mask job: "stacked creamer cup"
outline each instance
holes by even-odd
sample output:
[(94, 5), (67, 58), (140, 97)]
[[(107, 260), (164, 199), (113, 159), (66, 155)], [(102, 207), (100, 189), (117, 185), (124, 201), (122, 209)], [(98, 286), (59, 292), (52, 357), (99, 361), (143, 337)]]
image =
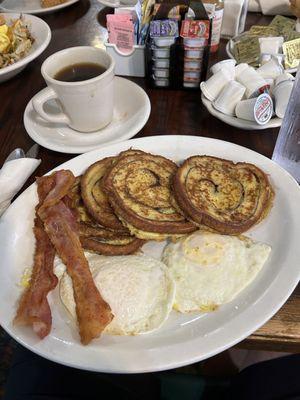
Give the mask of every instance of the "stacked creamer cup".
[(151, 22), (150, 27), (150, 35), (152, 39), (152, 47), (151, 45), (153, 68), (153, 73), (152, 77), (155, 85), (159, 87), (169, 87), (170, 63), (170, 49), (173, 44), (178, 36), (178, 23), (177, 21), (166, 19), (168, 20), (156, 20)]
[(202, 69), (204, 50), (207, 45), (208, 40), (204, 38), (184, 38), (184, 69), (183, 86), (192, 88), (199, 87), (200, 80)]
[(209, 34), (209, 21), (203, 20), (183, 20), (181, 27), (180, 35), (183, 39), (184, 51), (184, 64), (183, 83), (183, 87), (190, 88), (199, 88), (199, 86), (202, 70), (203, 60), (204, 56), (205, 48), (208, 44)]
[[(211, 69), (212, 75), (206, 82), (202, 82), (200, 87), (204, 96), (212, 102), (213, 107), (224, 114), (255, 122), (260, 125), (266, 124), (276, 113), (279, 118), (283, 118), (292, 89), (294, 79), (292, 75), (285, 73), (282, 66), (277, 58), (271, 58), (269, 61), (256, 70), (247, 64), (243, 63), (235, 66), (235, 60), (224, 60), (214, 65)], [(274, 115), (274, 102), (275, 104), (275, 113)]]

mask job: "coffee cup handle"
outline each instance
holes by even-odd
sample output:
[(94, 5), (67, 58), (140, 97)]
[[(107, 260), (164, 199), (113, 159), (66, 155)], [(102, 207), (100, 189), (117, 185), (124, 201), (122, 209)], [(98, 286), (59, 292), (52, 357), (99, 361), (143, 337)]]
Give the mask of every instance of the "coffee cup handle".
[(48, 101), (52, 99), (57, 99), (58, 97), (56, 93), (51, 87), (47, 87), (37, 94), (32, 101), (34, 110), (44, 119), (50, 122), (68, 124), (70, 124), (70, 121), (68, 117), (62, 112), (58, 114), (55, 115), (47, 113), (44, 109), (44, 104)]

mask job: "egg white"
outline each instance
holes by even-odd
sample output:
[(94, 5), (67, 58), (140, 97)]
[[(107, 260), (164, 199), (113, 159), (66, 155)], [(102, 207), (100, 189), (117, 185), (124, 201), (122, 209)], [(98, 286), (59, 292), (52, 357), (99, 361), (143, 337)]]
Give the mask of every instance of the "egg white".
[(248, 285), (253, 281), (265, 263), (272, 249), (267, 244), (255, 242), (244, 237), (222, 235), (203, 231), (199, 231), (174, 243), (169, 243), (164, 250), (162, 260), (168, 267), (176, 283), (176, 292), (174, 308), (182, 313), (193, 311), (212, 311), (220, 305), (230, 302)]
[[(96, 286), (104, 299), (110, 306), (114, 317), (111, 323), (106, 327), (105, 332), (110, 334), (121, 335), (134, 335), (144, 333), (148, 333), (154, 330), (159, 329), (166, 319), (171, 311), (175, 296), (175, 284), (167, 268), (162, 262), (146, 256), (140, 255), (120, 256), (110, 257), (100, 256), (96, 254), (86, 253), (89, 264)], [(59, 292), (61, 300), (72, 316), (76, 319), (75, 303), (71, 278), (65, 271), (60, 282)]]

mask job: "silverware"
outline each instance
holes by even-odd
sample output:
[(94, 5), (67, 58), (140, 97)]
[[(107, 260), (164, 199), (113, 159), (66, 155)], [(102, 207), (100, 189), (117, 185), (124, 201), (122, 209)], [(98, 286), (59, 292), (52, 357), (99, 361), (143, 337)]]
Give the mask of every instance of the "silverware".
[(37, 157), (39, 150), (39, 145), (35, 143), (25, 154), (26, 158), (37, 158)]
[(19, 148), (17, 148), (11, 152), (6, 159), (5, 158), (4, 164), (9, 161), (20, 158), (24, 158), (25, 157), (25, 153), (24, 153), (23, 149)]

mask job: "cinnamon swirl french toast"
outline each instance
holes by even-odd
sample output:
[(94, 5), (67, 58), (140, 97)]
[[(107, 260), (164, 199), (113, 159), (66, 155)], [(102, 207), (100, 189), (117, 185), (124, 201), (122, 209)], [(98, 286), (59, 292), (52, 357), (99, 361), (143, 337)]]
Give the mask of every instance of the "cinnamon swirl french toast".
[(154, 155), (147, 153), (138, 153), (129, 155), (123, 154), (113, 166), (106, 176), (104, 182), (104, 188), (109, 199), (111, 205), (118, 217), (129, 230), (133, 234), (141, 239), (163, 240), (170, 236), (178, 236), (192, 232), (198, 228), (194, 224), (186, 220), (184, 216), (177, 212), (173, 206), (171, 200), (172, 195), (171, 188), (172, 178), (177, 169), (177, 165), (173, 162), (161, 156)]
[(112, 230), (100, 225), (89, 213), (82, 200), (80, 193), (80, 182), (81, 178), (77, 177), (75, 182), (71, 190), (66, 197), (65, 200), (74, 213), (79, 224), (79, 234), (81, 243), (84, 249), (104, 255), (114, 256), (131, 254), (137, 251), (145, 242), (129, 234), (129, 231), (123, 232)]
[(174, 176), (173, 187), (175, 198), (187, 218), (198, 225), (203, 224), (223, 234), (238, 234), (243, 233), (266, 216), (272, 204), (273, 190), (266, 174), (254, 165), (247, 163), (238, 163), (210, 156), (191, 156), (181, 165)]

